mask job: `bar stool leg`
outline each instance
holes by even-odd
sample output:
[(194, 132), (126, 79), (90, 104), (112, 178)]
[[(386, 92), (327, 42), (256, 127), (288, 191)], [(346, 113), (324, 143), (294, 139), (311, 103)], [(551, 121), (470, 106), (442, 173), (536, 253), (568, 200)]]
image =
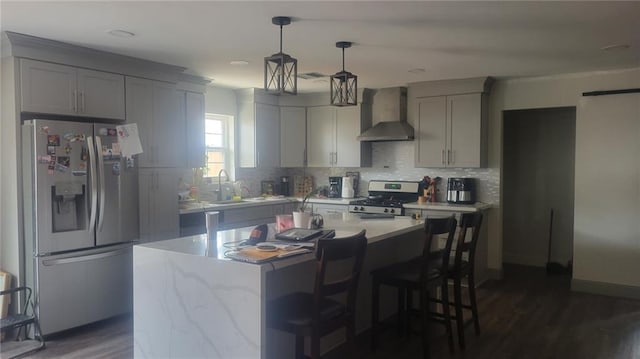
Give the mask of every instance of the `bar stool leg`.
[(404, 329), (406, 318), (406, 313), (407, 313), (405, 305), (405, 294), (406, 292), (404, 288), (398, 286), (398, 301), (397, 305), (398, 319), (397, 328), (399, 336), (403, 336)]
[(371, 350), (375, 351), (377, 347), (378, 328), (379, 310), (379, 299), (380, 285), (378, 281), (374, 276), (372, 283), (372, 309), (371, 332)]
[(477, 304), (476, 300), (475, 283), (473, 269), (468, 276), (468, 287), (471, 307), (474, 324), (476, 335), (480, 335), (480, 326), (479, 322)]
[(296, 336), (295, 345), (295, 358), (298, 359), (302, 359), (305, 357), (304, 352), (304, 336)]
[(406, 299), (406, 306), (407, 314), (406, 319), (405, 326), (404, 330), (408, 337), (412, 336), (411, 335), (411, 313), (413, 309), (413, 290), (412, 290), (408, 288), (407, 290)]
[(421, 331), (422, 339), (423, 359), (430, 359), (429, 331), (428, 329), (429, 325), (430, 310), (429, 305), (429, 291), (425, 289), (420, 291), (420, 301), (421, 323), (422, 329)]
[(320, 337), (318, 333), (313, 333), (311, 339), (310, 357), (313, 359), (320, 359)]
[(443, 313), (448, 341), (450, 353), (454, 353), (455, 351), (453, 337), (451, 322), (451, 318), (449, 305), (448, 292), (448, 281), (445, 280), (441, 287), (441, 297), (443, 305)]
[(458, 274), (454, 279), (454, 292), (455, 312), (457, 327), (458, 336), (458, 340), (460, 348), (465, 349), (464, 326), (464, 322), (461, 291), (461, 279)]

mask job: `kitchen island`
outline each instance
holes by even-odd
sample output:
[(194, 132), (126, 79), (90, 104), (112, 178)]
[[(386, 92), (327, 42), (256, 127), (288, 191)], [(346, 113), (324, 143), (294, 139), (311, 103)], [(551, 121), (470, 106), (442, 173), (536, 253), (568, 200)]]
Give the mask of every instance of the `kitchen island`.
[[(304, 254), (261, 264), (251, 264), (227, 259), (224, 254), (228, 249), (224, 244), (247, 239), (252, 227), (218, 232), (216, 241), (208, 242), (205, 234), (134, 246), (134, 357), (139, 358), (284, 358), (293, 357), (294, 341), (293, 336), (266, 328), (266, 301), (284, 294), (302, 290), (311, 292), (315, 273), (313, 254)], [(336, 229), (336, 237), (344, 237), (366, 229), (369, 243), (359, 287), (356, 323), (356, 331), (360, 332), (370, 327), (370, 270), (417, 255), (421, 251), (423, 222), (406, 217), (363, 220), (354, 215), (325, 216), (325, 228)], [(380, 299), (383, 306), (382, 318), (393, 313), (394, 293), (390, 292)], [(323, 351), (339, 344), (343, 337), (340, 330), (323, 342)]]

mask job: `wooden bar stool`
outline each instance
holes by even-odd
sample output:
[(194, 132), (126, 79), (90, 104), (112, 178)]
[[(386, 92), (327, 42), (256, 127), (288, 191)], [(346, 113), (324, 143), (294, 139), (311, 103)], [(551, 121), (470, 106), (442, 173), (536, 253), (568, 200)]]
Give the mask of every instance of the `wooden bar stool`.
[[(464, 329), (465, 326), (463, 313), (463, 309), (469, 309), (472, 315), (471, 319), (474, 325), (476, 335), (480, 335), (480, 329), (476, 299), (474, 271), (475, 257), (476, 248), (480, 232), (483, 216), (481, 212), (462, 214), (460, 222), (460, 234), (457, 241), (455, 254), (453, 263), (449, 266), (448, 277), (454, 281), (454, 291), (455, 315), (457, 326), (459, 347), (465, 348)], [(469, 304), (464, 304), (462, 300), (462, 279), (467, 279), (468, 292), (469, 298)], [(471, 241), (466, 241), (466, 234), (468, 229), (472, 229)]]
[[(430, 358), (428, 331), (428, 324), (429, 320), (435, 320), (445, 325), (450, 352), (454, 352), (454, 348), (448, 297), (447, 278), (450, 257), (454, 239), (457, 222), (453, 216), (446, 218), (440, 218), (428, 219), (425, 223), (425, 235), (422, 256), (409, 261), (392, 265), (372, 271), (372, 313), (371, 346), (372, 350), (376, 349), (378, 339), (379, 321), (379, 292), (381, 284), (397, 288), (399, 292), (398, 314), (401, 324), (406, 320), (408, 324), (407, 310), (404, 299), (406, 295), (407, 302), (411, 302), (409, 298), (414, 290), (418, 290), (420, 294), (420, 307), (422, 330), (423, 358)], [(432, 315), (429, 306), (431, 291), (441, 287), (442, 304), (443, 314), (436, 316)], [(448, 234), (444, 249), (436, 251), (431, 250), (434, 236)]]
[[(311, 358), (315, 359), (320, 358), (320, 338), (342, 327), (346, 327), (346, 343), (356, 353), (355, 338), (355, 310), (357, 287), (367, 245), (367, 240), (364, 231), (350, 237), (318, 240), (315, 253), (317, 263), (314, 293), (299, 292), (283, 296), (272, 301), (267, 304), (267, 323), (268, 327), (291, 333), (296, 335), (295, 353), (296, 359), (304, 357), (304, 337), (311, 337)], [(326, 274), (329, 269), (334, 276), (334, 269), (345, 269), (344, 262), (351, 259), (353, 263), (338, 280), (326, 282)], [(347, 297), (345, 302), (341, 302), (331, 297), (342, 294)]]

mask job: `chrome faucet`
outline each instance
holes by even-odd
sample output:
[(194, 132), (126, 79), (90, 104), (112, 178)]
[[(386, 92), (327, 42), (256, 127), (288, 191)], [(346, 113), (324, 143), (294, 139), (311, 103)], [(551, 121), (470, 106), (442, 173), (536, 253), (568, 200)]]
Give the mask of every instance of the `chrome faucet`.
[(229, 176), (228, 172), (224, 169), (220, 169), (219, 173), (218, 174), (218, 184), (219, 184), (217, 196), (217, 200), (220, 201), (222, 200), (222, 189), (221, 185), (222, 183), (221, 176), (223, 172), (225, 173), (227, 183), (229, 180)]

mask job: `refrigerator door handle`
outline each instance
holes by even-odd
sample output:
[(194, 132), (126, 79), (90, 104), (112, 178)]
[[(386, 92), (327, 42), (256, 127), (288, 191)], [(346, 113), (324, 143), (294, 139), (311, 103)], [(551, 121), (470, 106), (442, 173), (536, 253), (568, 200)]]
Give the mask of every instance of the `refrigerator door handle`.
[(90, 166), (89, 165), (90, 177), (91, 202), (90, 217), (89, 224), (90, 232), (94, 232), (96, 222), (97, 206), (97, 184), (96, 161), (96, 156), (94, 142), (92, 136), (87, 136), (87, 145), (89, 154), (89, 158)]
[(45, 266), (53, 266), (55, 265), (73, 263), (87, 261), (101, 259), (119, 255), (126, 253), (129, 248), (121, 248), (121, 249), (86, 255), (82, 255), (78, 256), (47, 260), (43, 260), (42, 263)]
[(102, 144), (100, 136), (96, 136), (96, 147), (98, 162), (99, 183), (100, 191), (98, 219), (98, 231), (102, 230), (104, 219), (105, 195), (105, 190), (104, 167), (104, 160), (102, 150)]

